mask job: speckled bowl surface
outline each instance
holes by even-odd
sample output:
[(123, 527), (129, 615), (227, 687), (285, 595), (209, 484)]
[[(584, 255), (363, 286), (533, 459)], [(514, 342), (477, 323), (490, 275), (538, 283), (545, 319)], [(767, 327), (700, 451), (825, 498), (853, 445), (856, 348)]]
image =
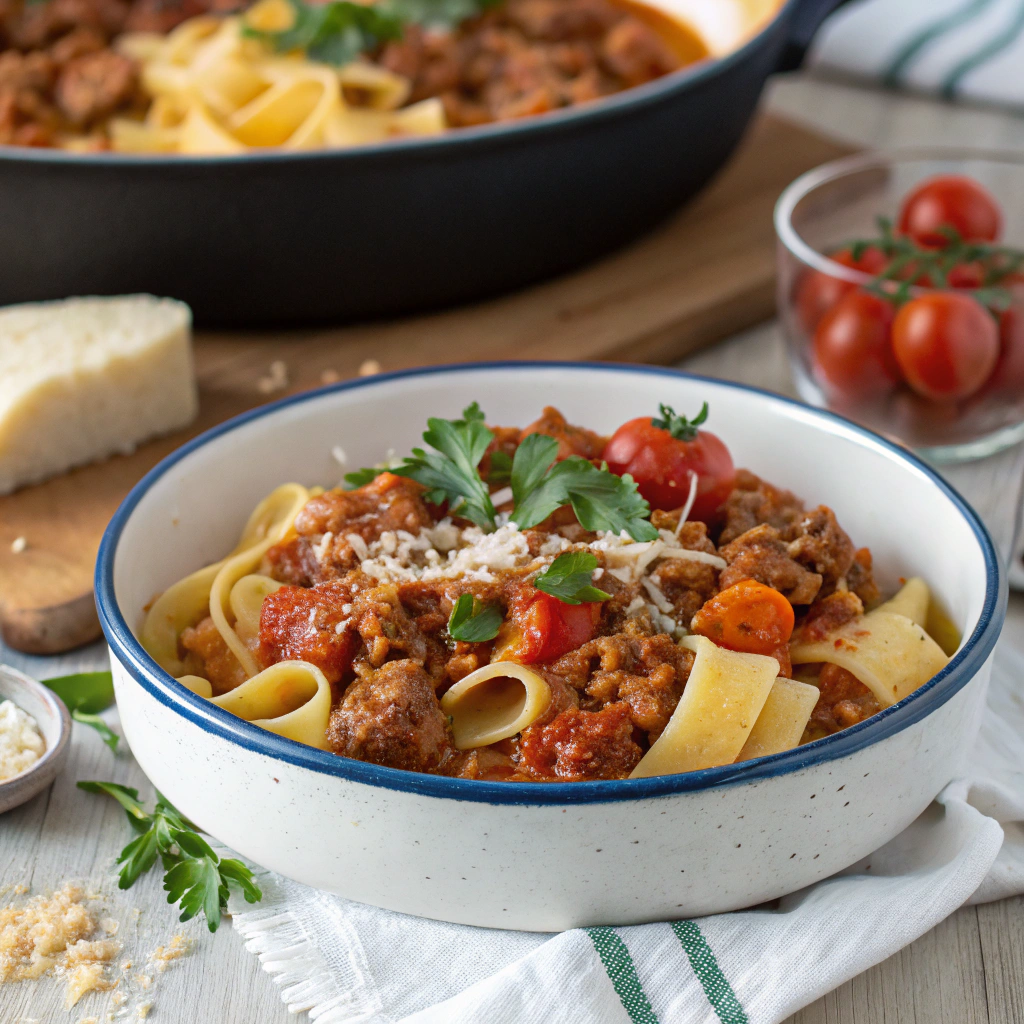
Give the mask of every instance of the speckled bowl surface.
[[(1007, 595), (997, 556), (979, 518), (937, 474), (906, 451), (837, 416), (759, 390), (657, 368), (599, 364), (506, 363), (434, 368), (351, 381), (263, 407), (202, 435), (161, 463), (133, 490), (108, 527), (97, 564), (97, 606), (110, 647), (121, 722), (136, 758), (157, 787), (187, 815), (246, 858), (304, 883), (396, 911), (475, 925), (547, 931), (582, 925), (634, 923), (732, 910), (791, 893), (857, 861), (906, 828), (955, 774), (977, 731)], [(404, 452), (418, 442), (428, 416), (453, 416), (475, 399), (493, 424), (526, 424), (552, 403), (571, 420), (608, 433), (633, 416), (652, 415), (662, 401), (690, 414), (710, 402), (710, 428), (727, 443), (737, 463), (817, 504), (828, 504), (857, 544), (871, 546), (882, 585), (893, 591), (901, 575), (927, 578), (963, 633), (962, 645), (947, 667), (906, 699), (842, 733), (769, 757), (680, 775), (629, 780), (540, 784), (484, 782), (406, 772), (334, 756), (260, 730), (187, 691), (153, 662), (135, 635), (145, 603), (184, 574), (224, 556), (257, 500), (283, 481), (332, 485), (341, 473), (330, 452), (340, 444), (353, 467), (377, 463), (390, 447)]]
[(70, 750), (71, 720), (68, 710), (56, 694), (41, 683), (8, 666), (0, 665), (0, 700), (9, 699), (35, 719), (46, 745), (43, 755), (33, 766), (18, 775), (0, 782), (0, 814), (25, 802), (50, 785), (65, 764)]

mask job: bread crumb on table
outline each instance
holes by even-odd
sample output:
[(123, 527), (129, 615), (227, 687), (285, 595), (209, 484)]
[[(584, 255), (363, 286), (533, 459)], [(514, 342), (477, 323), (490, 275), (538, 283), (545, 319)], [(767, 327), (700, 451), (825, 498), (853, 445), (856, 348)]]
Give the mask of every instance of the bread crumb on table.
[(260, 393), (267, 394), (286, 389), (289, 383), (289, 377), (286, 363), (281, 360), (275, 360), (270, 365), (268, 375), (259, 379), (257, 386)]
[(16, 537), (11, 546), (11, 551), (15, 554), (19, 554), (25, 551), (28, 545), (27, 539), (24, 535)]
[(376, 375), (382, 372), (381, 364), (375, 359), (366, 359), (360, 366), (358, 372), (359, 376), (363, 377)]
[(121, 945), (113, 940), (91, 938), (98, 928), (96, 914), (88, 904), (90, 897), (80, 885), (68, 883), (50, 895), (38, 895), (0, 909), (0, 985), (11, 982), (37, 979), (52, 971), (59, 971), (67, 980), (65, 1004), (70, 1010), (87, 992), (110, 990), (114, 985), (107, 976), (106, 966), (116, 958)]
[(151, 964), (160, 972), (166, 971), (171, 964), (175, 961), (189, 955), (194, 949), (195, 941), (180, 933), (173, 937), (166, 946), (158, 946), (149, 959)]

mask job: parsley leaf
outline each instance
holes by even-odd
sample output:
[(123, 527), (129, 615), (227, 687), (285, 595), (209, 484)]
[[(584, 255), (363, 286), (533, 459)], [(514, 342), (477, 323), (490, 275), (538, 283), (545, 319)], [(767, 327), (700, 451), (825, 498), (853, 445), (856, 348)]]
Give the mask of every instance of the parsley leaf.
[(382, 468), (363, 468), (344, 474), (344, 480), (348, 486), (347, 489), (355, 489), (364, 486), (369, 483), (386, 470)]
[(470, 593), (462, 593), (456, 601), (449, 618), (448, 631), (453, 639), (468, 642), (484, 642), (495, 638), (503, 621), (502, 609), (494, 605), (485, 605)]
[(698, 434), (698, 427), (706, 422), (709, 410), (708, 403), (704, 402), (700, 411), (692, 420), (688, 420), (685, 416), (677, 415), (672, 407), (659, 403), (660, 418), (654, 418), (650, 421), (654, 427), (668, 431), (674, 439), (686, 441), (695, 440)]
[(535, 587), (565, 603), (575, 605), (586, 602), (597, 602), (608, 600), (611, 595), (593, 586), (593, 572), (597, 568), (598, 560), (594, 554), (584, 551), (573, 551), (560, 554), (545, 571), (536, 577), (533, 581)]
[(428, 430), (423, 433), (423, 440), (437, 451), (429, 452), (419, 448), (413, 449), (412, 456), (404, 458), (402, 465), (391, 469), (395, 474), (411, 478), (426, 486), (425, 500), (438, 505), (447, 500), (451, 514), (467, 519), (486, 530), (494, 530), (496, 514), (487, 487), (476, 468), (495, 435), (484, 425), (484, 416), (475, 401), (464, 410), (462, 420), (428, 419)]
[(512, 468), (511, 481), (515, 503), (511, 518), (522, 530), (537, 525), (563, 505), (570, 504), (583, 528), (594, 531), (605, 530), (620, 533), (624, 530), (636, 541), (656, 540), (657, 531), (648, 520), (650, 509), (631, 476), (625, 474), (621, 477), (608, 471), (606, 467), (598, 468), (582, 457), (572, 456), (551, 466), (557, 451), (557, 441), (543, 435), (529, 435), (517, 449)]
[(76, 708), (71, 713), (73, 720), (82, 724), (89, 726), (99, 733), (104, 743), (116, 754), (120, 737), (106, 723), (98, 714), (87, 713)]
[(499, 449), (491, 453), (489, 470), (486, 479), (489, 484), (509, 484), (511, 477), (512, 458), (505, 452)]
[(44, 680), (44, 684), (59, 696), (72, 713), (78, 711), (93, 714), (105, 709), (115, 702), (111, 671), (100, 671), (62, 676)]
[(290, 28), (275, 32), (262, 30), (244, 24), (243, 35), (262, 41), (278, 52), (304, 51), (310, 59), (338, 66), (349, 63), (361, 53), (375, 48), (380, 42), (402, 38), (403, 20), (396, 14), (376, 5), (337, 0), (322, 4), (308, 4), (301, 0), (289, 0), (296, 16)]
[(139, 801), (137, 789), (110, 782), (81, 781), (76, 784), (81, 790), (111, 796), (125, 809), (130, 825), (138, 834), (121, 852), (116, 862), (122, 865), (119, 877), (119, 888), (127, 889), (160, 858), (165, 871), (164, 885), (170, 903), (178, 903), (182, 910), (180, 921), (187, 921), (201, 911), (205, 914), (210, 931), (216, 931), (229, 896), (231, 883), (238, 886), (247, 902), (256, 903), (263, 897), (251, 871), (242, 862), (232, 858), (221, 859), (183, 816), (158, 793), (153, 813), (147, 812)]

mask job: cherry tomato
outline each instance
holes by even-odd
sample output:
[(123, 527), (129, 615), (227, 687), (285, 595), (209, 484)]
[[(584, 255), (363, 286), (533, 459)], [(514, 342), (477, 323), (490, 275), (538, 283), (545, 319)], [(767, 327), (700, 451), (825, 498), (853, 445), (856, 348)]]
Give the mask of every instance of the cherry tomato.
[[(812, 334), (825, 314), (837, 304), (850, 291), (857, 285), (820, 271), (808, 271), (801, 278), (797, 288), (795, 300), (800, 321), (807, 333)], [(874, 276), (883, 271), (887, 261), (883, 252), (875, 247), (868, 247), (858, 260), (854, 260), (851, 249), (843, 249), (830, 255), (830, 259), (846, 267)]]
[(950, 287), (958, 289), (971, 290), (981, 288), (984, 282), (985, 274), (984, 268), (978, 261), (958, 264), (947, 273), (947, 280)]
[(856, 288), (822, 319), (813, 339), (813, 361), (816, 374), (826, 389), (844, 397), (863, 400), (887, 393), (900, 381), (900, 372), (892, 353), (890, 335), (894, 312), (892, 304), (879, 296)]
[(567, 604), (529, 584), (524, 584), (511, 600), (511, 619), (499, 633), (495, 655), (497, 661), (506, 658), (524, 664), (552, 661), (588, 642), (593, 636), (600, 616), (601, 602), (582, 603), (577, 605)]
[(911, 237), (921, 245), (931, 248), (944, 248), (950, 239), (938, 229), (945, 227), (952, 228), (966, 241), (994, 241), (999, 237), (1002, 220), (1001, 211), (994, 197), (979, 183), (968, 177), (957, 175), (943, 175), (926, 180), (905, 197), (899, 216), (899, 231)]
[(688, 518), (711, 524), (734, 487), (735, 469), (728, 449), (716, 435), (697, 427), (707, 419), (707, 404), (691, 422), (663, 404), (660, 418), (641, 417), (624, 423), (610, 439), (602, 455), (612, 472), (621, 475), (629, 472), (652, 509), (671, 510), (685, 505), (690, 493), (692, 475), (696, 475), (698, 489)]
[(986, 396), (1012, 397), (1019, 401), (1024, 401), (1024, 281), (1014, 280), (1006, 284), (1000, 282), (999, 287), (1008, 287), (1011, 295), (1011, 305), (999, 314), (999, 334), (1000, 350), (996, 365), (986, 385), (980, 394)]
[(999, 355), (999, 332), (994, 317), (971, 296), (955, 292), (932, 292), (913, 299), (900, 308), (893, 325), (893, 351), (908, 383), (919, 395), (936, 400), (954, 400), (967, 397), (980, 389), (992, 373)]

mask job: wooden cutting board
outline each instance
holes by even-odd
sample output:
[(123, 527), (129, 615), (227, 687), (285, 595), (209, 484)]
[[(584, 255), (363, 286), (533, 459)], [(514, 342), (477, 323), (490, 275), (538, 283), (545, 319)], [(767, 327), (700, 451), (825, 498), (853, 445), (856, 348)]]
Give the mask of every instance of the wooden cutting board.
[(422, 317), (336, 329), (266, 334), (197, 333), (194, 344), (201, 402), (198, 420), (187, 430), (147, 444), (130, 456), (119, 456), (0, 499), (0, 634), (9, 646), (31, 653), (57, 653), (93, 640), (100, 634), (92, 596), (92, 574), (100, 537), (111, 515), (132, 485), (159, 460), (191, 436), (249, 408), (279, 397), (363, 372), (469, 360), (526, 359), (600, 359), (668, 363), (772, 315), (774, 266), (773, 204), (784, 186), (803, 171), (849, 151), (792, 123), (762, 115), (734, 159), (707, 190), (663, 226), (630, 247), (579, 272), (497, 300)]

